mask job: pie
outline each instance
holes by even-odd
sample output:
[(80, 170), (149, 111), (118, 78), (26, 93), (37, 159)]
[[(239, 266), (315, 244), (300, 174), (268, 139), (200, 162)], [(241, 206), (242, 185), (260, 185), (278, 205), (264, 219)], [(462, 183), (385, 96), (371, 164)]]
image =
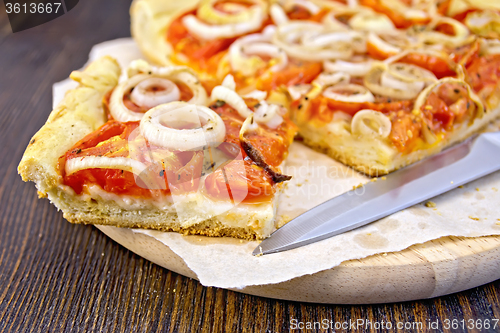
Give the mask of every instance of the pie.
[(182, 233), (255, 239), (265, 238), (274, 230), (277, 198), (289, 177), (282, 172), (288, 149), (295, 136), (306, 144), (370, 176), (383, 175), (438, 152), (479, 132), (500, 115), (500, 5), (488, 1), (434, 0), (278, 0), (219, 0), (185, 1), (135, 0), (131, 8), (131, 27), (133, 36), (151, 63), (136, 59), (126, 70), (126, 79), (119, 80), (121, 69), (112, 57), (103, 57), (70, 76), (81, 85), (68, 93), (30, 143), (18, 168), (23, 180), (36, 182), (40, 196), (48, 196), (70, 222), (145, 228)]
[(245, 93), (257, 90), (285, 93), (290, 99), (290, 112), (304, 143), (370, 176), (383, 175), (438, 152), (478, 132), (499, 115), (498, 89), (500, 58), (500, 6), (497, 2), (482, 0), (320, 0), (279, 0), (275, 1), (247, 0), (240, 1), (208, 0), (181, 4), (155, 0), (136, 0), (131, 8), (132, 34), (144, 53), (153, 61), (163, 64), (182, 64), (196, 69), (208, 90), (230, 73), (235, 77), (238, 92)]

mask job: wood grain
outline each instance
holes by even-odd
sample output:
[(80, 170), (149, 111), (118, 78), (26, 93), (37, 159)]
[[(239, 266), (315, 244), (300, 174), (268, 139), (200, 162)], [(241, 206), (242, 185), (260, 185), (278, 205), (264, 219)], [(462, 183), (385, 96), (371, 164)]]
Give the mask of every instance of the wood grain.
[[(297, 332), (289, 326), (292, 319), (314, 322), (326, 319), (338, 322), (347, 322), (359, 319), (391, 322), (394, 327), (397, 322), (422, 322), (439, 320), (438, 331), (453, 332), (443, 326), (445, 319), (478, 319), (482, 320), (500, 318), (500, 281), (457, 294), (424, 301), (363, 306), (345, 306), (323, 305), (273, 300), (220, 289), (203, 287), (195, 281), (164, 269), (128, 251), (91, 226), (72, 225), (63, 220), (62, 215), (46, 200), (39, 200), (32, 184), (22, 183), (15, 169), (30, 138), (46, 119), (51, 109), (51, 84), (66, 78), (73, 69), (81, 67), (85, 63), (91, 46), (99, 42), (129, 35), (128, 1), (108, 0), (83, 0), (69, 13), (44, 25), (15, 34), (11, 34), (2, 1), (0, 8), (0, 139), (2, 145), (2, 157), (0, 161), (0, 332), (148, 332), (153, 331), (176, 332)], [(359, 332), (376, 330), (359, 328)], [(480, 332), (499, 330), (491, 328)]]

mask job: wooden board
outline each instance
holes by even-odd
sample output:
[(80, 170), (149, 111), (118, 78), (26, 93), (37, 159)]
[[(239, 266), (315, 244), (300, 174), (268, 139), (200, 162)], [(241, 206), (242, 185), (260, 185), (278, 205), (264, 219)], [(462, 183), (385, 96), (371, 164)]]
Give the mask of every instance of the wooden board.
[[(286, 300), (321, 303), (355, 304), (383, 303), (413, 300), (436, 297), (476, 287), (500, 278), (500, 236), (478, 237), (480, 238), (447, 237), (412, 246), (400, 252), (374, 255), (363, 259), (343, 262), (340, 266), (313, 274), (300, 277), (278, 284), (247, 287), (236, 291), (254, 295)], [(179, 256), (162, 243), (151, 237), (133, 232), (129, 229), (101, 226), (96, 226), (111, 238), (125, 247), (143, 257), (163, 267), (188, 277), (196, 279), (196, 275)]]

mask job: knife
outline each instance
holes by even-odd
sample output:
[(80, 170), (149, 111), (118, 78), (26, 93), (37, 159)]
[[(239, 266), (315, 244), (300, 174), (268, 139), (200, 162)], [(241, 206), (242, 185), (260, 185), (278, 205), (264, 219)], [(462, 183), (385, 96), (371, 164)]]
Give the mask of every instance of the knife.
[(355, 229), (450, 190), (496, 171), (500, 169), (500, 131), (482, 134), (452, 147), (438, 154), (389, 174), (385, 179), (365, 184), (363, 194), (358, 195), (352, 190), (329, 200), (300, 215), (277, 230), (255, 248), (253, 255), (276, 253), (292, 249), (322, 240)]

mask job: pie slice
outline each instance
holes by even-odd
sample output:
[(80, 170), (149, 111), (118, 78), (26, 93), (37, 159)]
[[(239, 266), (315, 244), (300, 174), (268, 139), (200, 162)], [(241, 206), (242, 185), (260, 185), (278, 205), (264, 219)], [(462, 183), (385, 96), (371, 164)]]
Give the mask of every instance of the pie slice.
[(47, 122), (32, 139), (18, 168), (23, 180), (35, 182), (41, 197), (47, 197), (61, 210), (68, 221), (75, 223), (111, 225), (122, 227), (135, 227), (211, 236), (228, 236), (247, 239), (260, 239), (269, 235), (274, 228), (277, 198), (283, 182), (290, 179), (280, 171), (296, 131), (284, 107), (265, 99), (265, 95), (244, 99), (236, 93), (234, 80), (229, 75), (223, 85), (213, 88), (212, 96), (208, 97), (196, 74), (185, 66), (155, 67), (141, 60), (134, 61), (127, 70), (127, 79), (119, 83), (120, 69), (115, 60), (109, 57), (103, 57), (91, 63), (84, 71), (71, 73), (71, 78), (80, 83), (79, 87), (68, 92), (63, 100), (50, 115)]

